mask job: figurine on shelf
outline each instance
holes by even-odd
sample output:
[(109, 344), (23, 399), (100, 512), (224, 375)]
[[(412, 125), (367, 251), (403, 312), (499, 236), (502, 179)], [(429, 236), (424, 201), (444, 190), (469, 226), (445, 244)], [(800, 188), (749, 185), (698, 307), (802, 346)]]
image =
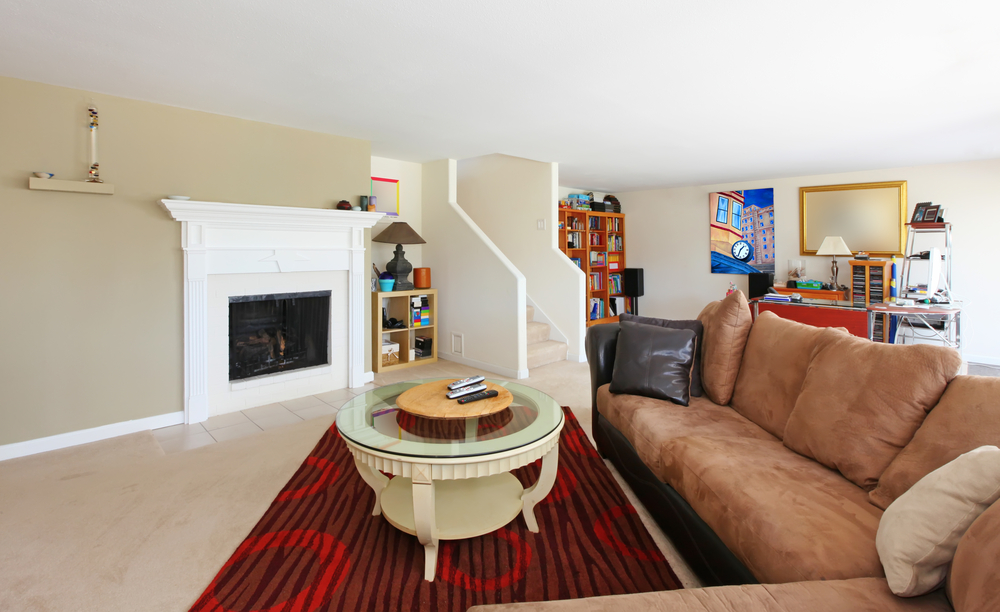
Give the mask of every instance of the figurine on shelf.
[(90, 157), (91, 161), (89, 170), (87, 182), (104, 183), (99, 174), (99, 167), (97, 151), (97, 129), (99, 124), (98, 109), (94, 106), (88, 107), (90, 138)]

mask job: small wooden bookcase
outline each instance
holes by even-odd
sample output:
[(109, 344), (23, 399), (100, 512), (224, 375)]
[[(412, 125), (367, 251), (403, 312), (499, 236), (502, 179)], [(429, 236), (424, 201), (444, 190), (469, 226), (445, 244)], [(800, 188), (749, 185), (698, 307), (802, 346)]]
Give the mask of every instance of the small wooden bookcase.
[[(866, 306), (870, 304), (889, 303), (891, 279), (891, 261), (861, 260), (850, 260), (852, 301), (855, 306)], [(875, 317), (875, 324), (871, 336), (875, 342), (889, 342), (888, 315), (880, 314)]]
[[(372, 366), (373, 372), (378, 373), (437, 362), (438, 358), (437, 311), (437, 291), (433, 289), (414, 289), (402, 291), (373, 292), (372, 299)], [(427, 325), (414, 326), (411, 310), (411, 298), (426, 296), (430, 313), (429, 321)], [(399, 345), (398, 362), (391, 365), (382, 365), (382, 350), (383, 338)], [(431, 338), (431, 356), (410, 358), (410, 351), (415, 348), (415, 340), (418, 335)], [(406, 322), (407, 327), (398, 329), (383, 329), (382, 307), (386, 308), (386, 317)]]

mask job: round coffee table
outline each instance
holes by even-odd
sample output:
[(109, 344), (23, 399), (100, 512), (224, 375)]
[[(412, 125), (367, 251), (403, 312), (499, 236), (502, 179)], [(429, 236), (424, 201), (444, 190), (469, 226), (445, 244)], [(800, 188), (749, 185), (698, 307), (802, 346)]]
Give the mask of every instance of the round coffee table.
[[(439, 379), (421, 379), (374, 389), (346, 403), (337, 414), (336, 426), (351, 452), (360, 475), (375, 492), (374, 516), (382, 514), (392, 526), (416, 536), (425, 549), (424, 576), (429, 582), (435, 578), (439, 540), (463, 539), (490, 533), (522, 514), (530, 531), (539, 532), (533, 509), (551, 491), (557, 472), (559, 435), (565, 423), (562, 409), (552, 398), (534, 389), (510, 382), (490, 381), (511, 391), (514, 400), (507, 409), (485, 417), (456, 420), (423, 419), (397, 409), (396, 398), (410, 388)], [(537, 482), (526, 490), (511, 472), (542, 457), (542, 468)], [(394, 475), (391, 480), (383, 472)]]

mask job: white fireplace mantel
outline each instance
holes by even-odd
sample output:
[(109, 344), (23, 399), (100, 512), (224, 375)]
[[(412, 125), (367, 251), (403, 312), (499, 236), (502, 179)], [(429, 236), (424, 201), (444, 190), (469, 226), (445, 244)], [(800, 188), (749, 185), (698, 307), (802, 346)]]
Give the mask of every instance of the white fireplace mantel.
[(167, 199), (159, 201), (174, 219), (182, 223), (182, 245), (184, 262), (185, 422), (190, 423), (204, 421), (209, 415), (208, 337), (209, 315), (208, 277), (217, 274), (258, 274), (299, 272), (348, 271), (348, 383), (351, 388), (366, 384), (364, 368), (364, 295), (371, 290), (366, 284), (364, 229), (374, 226), (384, 213), (178, 200)]

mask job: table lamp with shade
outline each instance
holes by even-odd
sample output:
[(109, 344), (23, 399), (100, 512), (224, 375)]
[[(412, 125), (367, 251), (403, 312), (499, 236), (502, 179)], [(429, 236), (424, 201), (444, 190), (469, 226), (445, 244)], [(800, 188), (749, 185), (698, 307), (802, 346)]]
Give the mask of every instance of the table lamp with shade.
[(413, 283), (408, 280), (408, 276), (413, 269), (412, 265), (404, 258), (403, 244), (422, 244), (426, 242), (405, 222), (394, 222), (371, 241), (376, 242), (396, 244), (395, 257), (385, 265), (386, 271), (392, 274), (395, 279), (393, 290), (399, 291), (404, 290), (410, 290), (414, 288)]
[(832, 283), (835, 289), (839, 285), (838, 280), (838, 266), (836, 256), (852, 256), (853, 254), (841, 236), (826, 236), (816, 253), (819, 256), (833, 256), (832, 269)]

